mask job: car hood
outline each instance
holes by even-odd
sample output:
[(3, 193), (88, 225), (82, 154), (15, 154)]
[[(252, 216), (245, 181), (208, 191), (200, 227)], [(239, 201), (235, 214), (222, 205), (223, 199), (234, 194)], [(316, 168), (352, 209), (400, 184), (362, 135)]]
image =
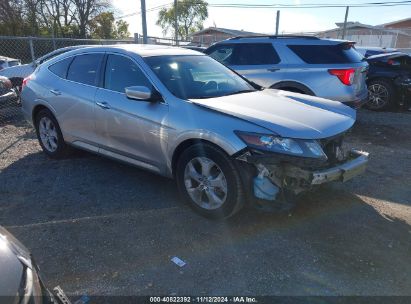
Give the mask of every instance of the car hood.
[(343, 132), (350, 128), (354, 124), (356, 117), (356, 111), (339, 102), (306, 95), (278, 90), (267, 89), (265, 90), (206, 99), (190, 99), (194, 104), (246, 120), (262, 127), (283, 137), (306, 139), (318, 139), (330, 137)]

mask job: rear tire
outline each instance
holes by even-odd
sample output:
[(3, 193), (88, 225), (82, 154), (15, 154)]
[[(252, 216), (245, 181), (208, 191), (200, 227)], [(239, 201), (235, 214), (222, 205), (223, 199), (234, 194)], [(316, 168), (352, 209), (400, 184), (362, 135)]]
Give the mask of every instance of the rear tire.
[(208, 218), (227, 218), (233, 215), (243, 207), (245, 195), (239, 173), (231, 159), (223, 151), (218, 148), (206, 143), (202, 143), (191, 146), (185, 150), (179, 158), (176, 168), (176, 180), (179, 191), (182, 196), (196, 212)]
[(67, 157), (71, 153), (72, 149), (65, 142), (58, 123), (53, 114), (47, 109), (43, 109), (36, 115), (35, 120), (35, 125), (37, 137), (41, 147), (46, 154), (50, 157), (56, 159), (61, 159)]
[(387, 110), (393, 108), (394, 104), (395, 96), (395, 90), (393, 86), (389, 81), (382, 79), (378, 79), (369, 82), (368, 85), (369, 96), (368, 101), (365, 106), (371, 110), (378, 111), (382, 111)]

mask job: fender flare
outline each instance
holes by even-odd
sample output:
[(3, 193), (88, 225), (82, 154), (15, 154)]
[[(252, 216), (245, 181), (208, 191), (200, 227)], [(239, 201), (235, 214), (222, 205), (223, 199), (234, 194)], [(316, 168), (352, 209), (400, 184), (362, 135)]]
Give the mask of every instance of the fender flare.
[(292, 88), (294, 88), (299, 91), (304, 92), (302, 93), (308, 95), (312, 96), (316, 96), (314, 92), (309, 88), (305, 85), (298, 82), (292, 81), (282, 81), (275, 84), (270, 87), (272, 89)]
[(193, 144), (198, 143), (205, 142), (215, 146), (225, 152), (229, 156), (233, 155), (245, 147), (237, 147), (226, 140), (221, 136), (213, 132), (210, 132), (206, 130), (193, 130), (180, 135), (176, 140), (173, 146), (168, 147), (167, 160), (167, 166), (169, 175), (172, 176), (174, 172), (174, 167), (179, 156), (187, 147)]

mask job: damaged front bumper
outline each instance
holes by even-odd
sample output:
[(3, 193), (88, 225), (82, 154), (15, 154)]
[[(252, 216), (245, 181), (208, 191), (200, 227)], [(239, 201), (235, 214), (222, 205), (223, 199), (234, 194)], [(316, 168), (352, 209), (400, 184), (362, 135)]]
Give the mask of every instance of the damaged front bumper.
[(300, 161), (292, 161), (288, 159), (284, 163), (284, 159), (280, 160), (274, 156), (255, 157), (249, 153), (247, 155), (243, 155), (240, 159), (254, 165), (256, 169), (255, 177), (253, 181), (254, 195), (257, 198), (267, 200), (277, 200), (277, 195), (282, 188), (297, 194), (322, 184), (332, 182), (345, 182), (359, 175), (365, 171), (370, 155), (366, 152), (351, 149), (344, 161), (334, 165), (324, 166), (308, 162), (309, 166)]
[[(310, 185), (319, 185), (325, 183), (334, 181), (338, 181), (345, 182), (362, 173), (365, 171), (368, 161), (369, 154), (367, 152), (352, 150), (346, 162), (345, 162), (334, 167), (316, 171), (312, 171), (304, 170), (300, 169), (306, 180)], [(287, 169), (286, 172), (287, 175)]]

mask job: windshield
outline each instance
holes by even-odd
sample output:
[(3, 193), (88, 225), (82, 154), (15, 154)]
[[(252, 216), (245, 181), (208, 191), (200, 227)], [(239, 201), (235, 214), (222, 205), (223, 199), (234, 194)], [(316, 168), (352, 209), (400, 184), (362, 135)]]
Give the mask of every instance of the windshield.
[(210, 98), (217, 97), (251, 91), (255, 91), (254, 87), (235, 73), (223, 65), (208, 56), (188, 55), (180, 55), (178, 56), (164, 56), (146, 57), (144, 59), (158, 77), (171, 93), (177, 97), (183, 99)]

